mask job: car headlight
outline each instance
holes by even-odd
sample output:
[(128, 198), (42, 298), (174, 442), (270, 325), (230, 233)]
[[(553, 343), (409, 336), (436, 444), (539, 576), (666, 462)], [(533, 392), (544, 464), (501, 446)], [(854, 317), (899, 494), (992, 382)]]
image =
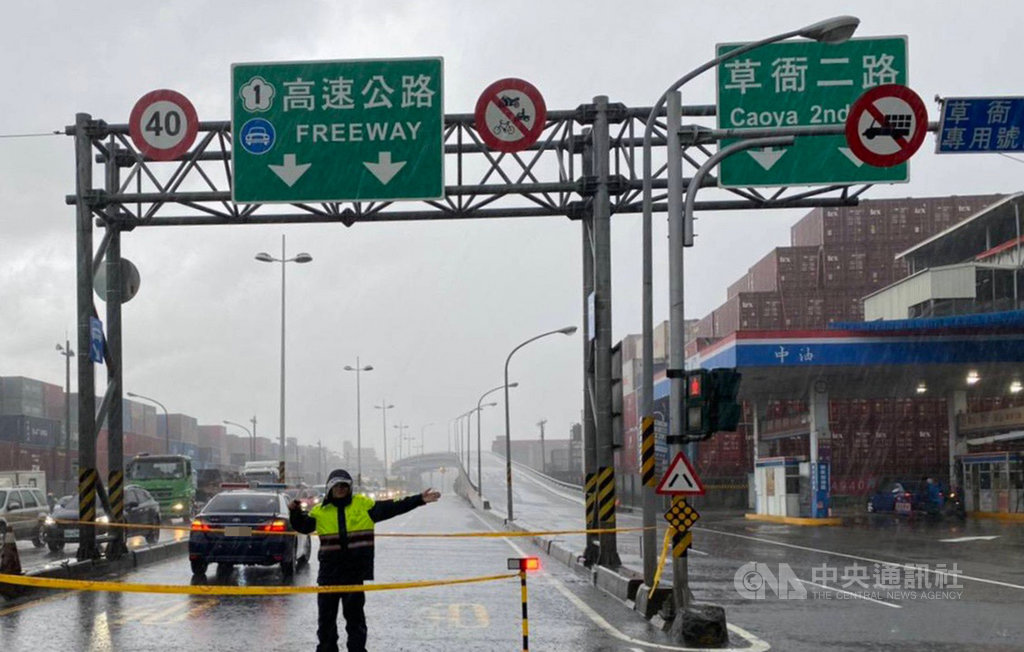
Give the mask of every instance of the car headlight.
[(96, 522), (99, 523), (105, 524), (109, 523), (109, 518), (106, 514), (101, 516), (97, 517)]
[(172, 510), (176, 511), (180, 511), (184, 509), (184, 505), (181, 502), (177, 503), (172, 506)]
[(52, 518), (54, 517), (47, 515), (44, 520), (44, 525), (48, 526), (52, 526), (56, 524), (56, 521)]

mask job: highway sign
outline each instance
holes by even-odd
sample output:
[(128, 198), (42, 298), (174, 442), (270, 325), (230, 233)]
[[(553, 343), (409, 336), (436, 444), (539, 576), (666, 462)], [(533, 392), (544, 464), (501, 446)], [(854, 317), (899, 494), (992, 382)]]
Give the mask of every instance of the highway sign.
[(1019, 152), (1024, 151), (1024, 97), (980, 97), (976, 98), (946, 98), (942, 100), (942, 112), (936, 147), (936, 153), (968, 153)]
[(872, 88), (861, 96), (850, 109), (846, 124), (846, 140), (852, 152), (861, 160), (870, 165), (880, 167), (892, 167), (909, 159), (923, 143), (928, 124), (926, 109), (923, 102), (915, 92), (905, 86), (890, 84)]
[(89, 316), (90, 334), (89, 358), (92, 362), (101, 364), (104, 362), (105, 346), (105, 340), (102, 322), (97, 317)]
[(660, 481), (656, 489), (656, 493), (668, 495), (703, 495), (705, 490), (700, 480), (688, 459), (683, 452), (679, 451)]
[[(851, 105), (865, 90), (884, 84), (907, 84), (908, 65), (906, 36), (853, 39), (841, 44), (826, 44), (813, 41), (787, 41), (760, 47), (717, 66), (718, 128), (727, 129), (844, 125)], [(842, 183), (904, 182), (910, 178), (906, 164), (885, 169), (866, 165), (851, 152), (842, 135), (798, 137), (792, 146), (785, 148), (750, 150), (736, 154), (722, 161), (719, 171), (719, 185), (724, 187), (808, 185)], [(741, 44), (718, 44), (716, 52), (720, 57)], [(734, 143), (736, 138), (720, 141), (721, 148)]]
[(140, 152), (154, 160), (161, 161), (174, 160), (187, 152), (194, 142), (198, 131), (198, 119), (194, 106), (185, 96), (173, 90), (162, 89), (152, 91), (142, 96), (133, 107), (129, 120), (129, 131), (133, 142)]
[(442, 58), (404, 59), (232, 64), (232, 158), (234, 173), (232, 196), (235, 202), (287, 202), (440, 199), (444, 194), (443, 153), (443, 62)]
[(493, 83), (486, 88), (478, 99), (475, 109), (475, 126), (482, 139), (491, 149), (508, 153), (525, 150), (538, 139), (545, 125), (546, 119), (546, 105), (538, 89), (528, 82), (514, 78), (506, 78)]

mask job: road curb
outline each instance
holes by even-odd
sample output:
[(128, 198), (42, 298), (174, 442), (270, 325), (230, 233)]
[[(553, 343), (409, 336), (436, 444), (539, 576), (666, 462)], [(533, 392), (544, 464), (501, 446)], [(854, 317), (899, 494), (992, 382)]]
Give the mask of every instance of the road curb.
[(793, 517), (746, 513), (745, 519), (773, 523), (803, 526), (841, 526), (843, 523), (843, 519), (838, 517), (818, 518)]
[(1024, 523), (1024, 513), (1012, 513), (990, 512), (968, 512), (967, 515), (970, 518), (997, 520), (1010, 523)]

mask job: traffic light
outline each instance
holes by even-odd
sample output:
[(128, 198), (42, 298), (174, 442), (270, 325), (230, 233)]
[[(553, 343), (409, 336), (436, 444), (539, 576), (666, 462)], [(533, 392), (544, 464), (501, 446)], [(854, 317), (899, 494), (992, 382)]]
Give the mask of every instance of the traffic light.
[(696, 439), (703, 438), (711, 433), (708, 429), (710, 400), (709, 392), (710, 387), (708, 370), (699, 369), (686, 372), (683, 403), (683, 415), (684, 433), (688, 439)]
[(711, 370), (693, 370), (685, 372), (685, 387), (683, 400), (684, 432), (685, 438), (690, 441), (703, 440), (720, 431), (736, 431), (742, 414), (741, 405), (737, 400), (741, 374), (732, 368), (719, 368)]
[(709, 434), (722, 431), (731, 432), (737, 430), (742, 414), (742, 406), (737, 400), (741, 377), (740, 373), (733, 368), (719, 368), (710, 371), (709, 378), (711, 398), (709, 408)]

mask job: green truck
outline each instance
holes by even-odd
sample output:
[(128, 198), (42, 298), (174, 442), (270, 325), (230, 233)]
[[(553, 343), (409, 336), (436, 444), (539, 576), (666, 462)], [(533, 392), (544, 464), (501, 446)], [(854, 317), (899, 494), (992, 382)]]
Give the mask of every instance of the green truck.
[(196, 512), (197, 474), (190, 457), (183, 455), (161, 455), (141, 454), (134, 457), (129, 464), (126, 484), (134, 484), (142, 487), (148, 491), (160, 505), (162, 520), (166, 522), (174, 518), (191, 519)]

